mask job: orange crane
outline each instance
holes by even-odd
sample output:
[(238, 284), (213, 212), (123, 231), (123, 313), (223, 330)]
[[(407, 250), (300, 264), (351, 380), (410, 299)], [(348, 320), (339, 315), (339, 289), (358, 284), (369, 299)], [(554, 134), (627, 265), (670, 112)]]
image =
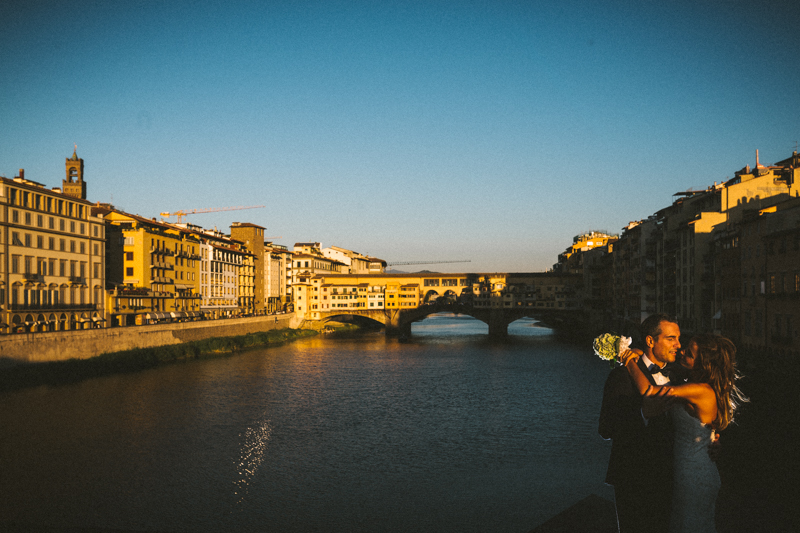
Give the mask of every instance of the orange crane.
[(225, 207), (217, 208), (195, 209), (186, 211), (182, 210), (174, 212), (164, 212), (160, 213), (161, 216), (167, 218), (173, 216), (177, 216), (177, 223), (181, 223), (186, 215), (204, 213), (237, 210), (260, 208), (266, 207), (263, 204), (258, 206), (247, 206)]

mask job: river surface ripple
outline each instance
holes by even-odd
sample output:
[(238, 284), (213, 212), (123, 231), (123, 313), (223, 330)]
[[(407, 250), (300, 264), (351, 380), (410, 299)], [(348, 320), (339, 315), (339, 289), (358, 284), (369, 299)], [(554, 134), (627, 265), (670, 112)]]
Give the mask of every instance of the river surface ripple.
[(174, 365), (133, 374), (99, 378), (74, 385), (21, 391), (0, 396), (0, 522), (168, 532), (270, 531), (295, 532), (526, 532), (592, 493), (611, 499), (611, 490), (602, 484), (610, 448), (597, 434), (597, 420), (607, 366), (586, 348), (560, 343), (547, 330), (521, 320), (510, 326), (511, 341), (500, 344), (488, 342), (486, 325), (468, 317), (437, 315), (413, 326), (413, 337), (405, 344), (373, 333), (354, 339), (313, 338), (224, 358)]

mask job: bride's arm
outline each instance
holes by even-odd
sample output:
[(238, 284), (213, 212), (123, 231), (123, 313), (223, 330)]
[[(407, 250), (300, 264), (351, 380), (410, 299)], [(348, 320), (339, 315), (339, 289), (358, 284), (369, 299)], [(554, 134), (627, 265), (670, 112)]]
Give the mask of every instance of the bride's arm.
[[(644, 395), (648, 388), (653, 386), (638, 366), (637, 362), (639, 358), (643, 353), (639, 350), (633, 349), (635, 350), (628, 350), (621, 355), (621, 360), (634, 381), (636, 387), (641, 395)], [(662, 387), (653, 387), (653, 392), (656, 393), (661, 390)]]
[[(714, 391), (710, 385), (706, 383), (687, 383), (685, 384), (670, 387), (670, 395), (680, 398), (694, 407), (698, 413), (704, 413), (710, 416), (712, 421), (716, 417), (717, 409), (716, 396)], [(701, 421), (704, 417), (700, 415)]]
[(648, 394), (656, 394), (664, 388), (668, 389), (668, 394), (682, 399), (696, 407), (709, 402), (716, 404), (715, 396), (712, 388), (707, 383), (689, 383), (672, 386), (653, 386), (642, 371), (637, 362), (642, 353), (640, 350), (628, 350), (620, 357), (634, 381), (639, 392), (643, 395), (647, 392), (649, 386), (651, 389)]
[[(717, 410), (716, 396), (710, 385), (706, 383), (689, 383), (673, 386), (652, 386), (647, 378), (639, 367), (637, 361), (641, 354), (640, 350), (629, 350), (622, 354), (621, 358), (642, 396), (652, 396), (660, 394), (678, 398), (693, 406), (703, 422), (708, 423), (716, 418)], [(665, 389), (664, 393), (660, 392)]]

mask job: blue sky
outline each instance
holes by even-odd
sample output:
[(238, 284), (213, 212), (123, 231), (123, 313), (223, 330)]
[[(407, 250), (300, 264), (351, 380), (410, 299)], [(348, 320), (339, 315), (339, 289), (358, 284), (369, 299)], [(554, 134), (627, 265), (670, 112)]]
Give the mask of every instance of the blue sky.
[(439, 271), (541, 271), (550, 267), (576, 234), (593, 229), (618, 233), (629, 221), (643, 219), (671, 203), (675, 192), (708, 186), (755, 162), (755, 149), (766, 165), (789, 156), (800, 138), (800, 34), (795, 27), (800, 14), (797, 2), (494, 2), (206, 2), (202, 1), (48, 2), (8, 0), (0, 5), (0, 175), (11, 178), (23, 167), (29, 179), (59, 187), (74, 143), (84, 161), (88, 197), (148, 217), (182, 209), (261, 205), (266, 208), (193, 215), (189, 222), (226, 230), (232, 221), (260, 223), (279, 244), (316, 240), (394, 261), (471, 260), (471, 264), (435, 265)]

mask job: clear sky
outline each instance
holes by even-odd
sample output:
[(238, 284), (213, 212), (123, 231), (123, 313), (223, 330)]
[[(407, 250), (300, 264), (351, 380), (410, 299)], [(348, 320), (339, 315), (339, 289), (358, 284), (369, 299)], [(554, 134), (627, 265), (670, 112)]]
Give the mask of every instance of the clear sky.
[(550, 268), (575, 235), (592, 229), (618, 233), (630, 221), (643, 219), (671, 203), (675, 192), (713, 185), (754, 161), (757, 148), (763, 165), (789, 157), (800, 137), (800, 2), (709, 1), (397, 2), (69, 1), (6, 0), (0, 3), (0, 175), (11, 178), (23, 167), (28, 179), (59, 187), (74, 143), (85, 164), (88, 198), (148, 217), (182, 209), (261, 205), (266, 208), (195, 215), (186, 220), (227, 231), (232, 220), (267, 226), (266, 235), (290, 247), (296, 242), (317, 241), (394, 261), (471, 260), (471, 264), (435, 265), (439, 271), (541, 271)]

